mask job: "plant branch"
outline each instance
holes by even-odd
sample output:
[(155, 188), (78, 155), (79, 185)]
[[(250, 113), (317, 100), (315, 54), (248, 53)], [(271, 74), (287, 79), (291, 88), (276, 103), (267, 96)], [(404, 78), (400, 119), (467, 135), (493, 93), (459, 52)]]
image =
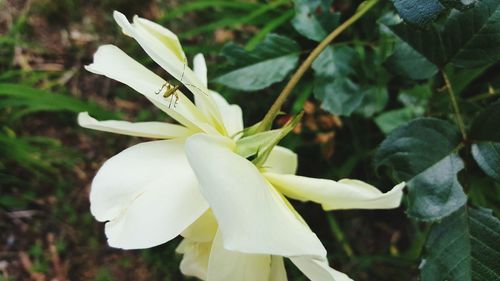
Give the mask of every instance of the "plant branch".
[(358, 8), (355, 14), (335, 29), (322, 41), (319, 44), (309, 55), (292, 76), (287, 84), (281, 92), (261, 122), (256, 132), (261, 132), (270, 128), (273, 120), (279, 112), (282, 106), (303, 75), (309, 68), (322, 51), (340, 34), (354, 23), (373, 7), (379, 0), (369, 0), (362, 3)]
[(464, 122), (461, 116), (460, 110), (452, 86), (448, 77), (444, 70), (441, 70), (442, 75), (444, 80), (447, 91), (449, 93), (450, 99), (451, 100), (454, 111), (456, 122), (459, 128), (461, 133), (464, 140), (467, 138)]

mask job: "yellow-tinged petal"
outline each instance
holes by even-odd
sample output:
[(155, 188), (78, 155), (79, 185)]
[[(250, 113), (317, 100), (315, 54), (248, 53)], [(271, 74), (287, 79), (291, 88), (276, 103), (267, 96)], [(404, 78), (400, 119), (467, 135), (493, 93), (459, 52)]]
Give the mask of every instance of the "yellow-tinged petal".
[(254, 281), (267, 281), (269, 277), (271, 260), (269, 255), (249, 254), (239, 252), (231, 251), (224, 249), (223, 241), (221, 233), (218, 231), (212, 245), (208, 266), (207, 281), (233, 281), (237, 280)]
[(335, 270), (330, 267), (326, 259), (317, 259), (309, 257), (292, 257), (291, 260), (311, 281), (354, 281), (343, 273)]
[(198, 134), (188, 138), (186, 142), (186, 154), (190, 164), (200, 184), (200, 189), (212, 209), (224, 238), (224, 247), (228, 250), (248, 253), (267, 254), (286, 256), (308, 255), (322, 257), (326, 256), (326, 251), (317, 237), (308, 227), (298, 220), (279, 194), (265, 179), (251, 162), (233, 152), (235, 144), (231, 139), (203, 134)]
[(281, 174), (295, 174), (297, 169), (298, 163), (298, 158), (296, 153), (287, 148), (279, 146), (275, 146), (272, 150), (266, 161), (264, 165), (264, 170), (268, 172), (276, 173)]
[(208, 265), (211, 247), (212, 247), (212, 242), (205, 242), (201, 243), (192, 241), (188, 239), (183, 239), (179, 245), (176, 250), (179, 253), (184, 254), (180, 264), (180, 270), (184, 275), (189, 276), (193, 276), (203, 280), (207, 280)]
[(283, 257), (279, 256), (271, 256), (271, 268), (269, 277), (269, 281), (286, 281), (288, 280), (285, 267), (284, 264)]
[(303, 201), (312, 201), (321, 204), (324, 210), (345, 209), (384, 209), (397, 208), (400, 204), (403, 192), (402, 191), (405, 183), (401, 183), (397, 185), (390, 191), (383, 193), (373, 186), (358, 180), (344, 179), (337, 182), (332, 180), (311, 178), (307, 177), (291, 175), (285, 175), (267, 172), (265, 176), (277, 189), (288, 197)]
[(217, 223), (213, 215), (212, 210), (209, 209), (192, 224), (185, 230), (181, 234), (182, 236), (196, 242), (209, 242), (213, 240), (217, 229)]
[(85, 128), (108, 132), (141, 137), (162, 139), (177, 138), (184, 138), (194, 133), (185, 127), (178, 125), (160, 122), (138, 122), (134, 123), (126, 121), (109, 120), (103, 121), (99, 121), (92, 117), (86, 112), (81, 112), (78, 116), (78, 124)]
[(186, 57), (182, 49), (182, 47), (178, 38), (173, 32), (166, 28), (158, 24), (147, 19), (136, 16), (134, 16), (133, 21), (134, 24), (137, 28), (149, 33), (155, 37), (167, 47), (167, 49), (171, 50), (174, 55), (181, 61), (186, 62)]
[(232, 136), (239, 132), (241, 132), (244, 128), (242, 112), (241, 108), (235, 104), (229, 104), (219, 93), (212, 91), (210, 92), (221, 114), (223, 123), (227, 131), (228, 136)]
[[(131, 24), (125, 16), (121, 12), (114, 11), (113, 15), (115, 20), (120, 26), (125, 34), (134, 38), (151, 58), (159, 65), (176, 79), (185, 85), (196, 97), (198, 101), (197, 106), (201, 108), (201, 111), (209, 114), (207, 118), (220, 133), (225, 134), (221, 116), (208, 90), (198, 78), (194, 72), (187, 66), (187, 61), (179, 58), (176, 54), (177, 50), (170, 45), (166, 45), (162, 40), (162, 37), (158, 37), (158, 32), (151, 32), (151, 29), (142, 27), (142, 24)], [(138, 23), (140, 18), (137, 19)]]
[(90, 195), (91, 211), (98, 221), (107, 221), (105, 230), (110, 246), (127, 249), (148, 248), (164, 243), (174, 238), (183, 231), (207, 210), (208, 205), (198, 190), (198, 183), (187, 161), (184, 151), (184, 142), (180, 140), (162, 140), (142, 143), (131, 147), (116, 155), (104, 163), (93, 180)]
[(194, 131), (209, 131), (213, 130), (206, 118), (185, 95), (178, 91), (176, 92), (179, 99), (176, 106), (171, 99), (176, 97), (163, 98), (163, 92), (159, 93), (160, 89), (164, 88), (166, 81), (134, 60), (117, 47), (112, 45), (104, 45), (99, 47), (94, 56), (94, 60), (92, 64), (85, 66), (88, 71), (105, 76), (118, 81), (127, 85), (143, 95), (147, 98), (163, 111), (169, 115), (180, 123)]

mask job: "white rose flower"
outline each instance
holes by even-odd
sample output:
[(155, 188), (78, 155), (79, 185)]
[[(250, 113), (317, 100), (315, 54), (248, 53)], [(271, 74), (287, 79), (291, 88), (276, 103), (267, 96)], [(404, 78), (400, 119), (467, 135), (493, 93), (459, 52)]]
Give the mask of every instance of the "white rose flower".
[[(206, 66), (202, 54), (194, 58), (194, 71), (187, 67), (185, 55), (175, 34), (161, 26), (136, 16), (131, 24), (122, 13), (115, 12), (114, 17), (126, 35), (133, 37), (152, 59), (193, 93), (195, 98), (194, 104), (181, 91), (164, 98), (164, 93), (173, 86), (128, 56), (116, 46), (106, 45), (100, 47), (94, 56), (94, 62), (85, 68), (91, 72), (109, 77), (130, 86), (179, 123), (178, 125), (159, 122), (98, 121), (85, 113), (79, 114), (79, 123), (82, 127), (122, 134), (157, 139), (130, 147), (105, 162), (93, 180), (90, 195), (91, 211), (98, 221), (106, 222), (105, 231), (110, 246), (125, 249), (149, 248), (166, 242), (182, 234), (185, 238), (177, 250), (185, 255), (180, 267), (183, 273), (208, 280), (286, 280), (282, 257), (288, 257), (310, 280), (351, 280), (347, 276), (329, 267), (324, 246), (288, 201), (286, 197), (303, 201), (311, 201), (321, 204), (325, 210), (360, 208), (365, 209), (381, 209), (398, 207), (401, 201), (403, 182), (385, 194), (361, 181), (344, 179), (337, 181), (296, 176), (297, 158), (296, 153), (275, 144), (294, 126), (243, 137), (243, 125), (241, 107), (227, 103), (222, 96), (207, 89)], [(251, 156), (256, 156), (255, 160), (247, 160)]]

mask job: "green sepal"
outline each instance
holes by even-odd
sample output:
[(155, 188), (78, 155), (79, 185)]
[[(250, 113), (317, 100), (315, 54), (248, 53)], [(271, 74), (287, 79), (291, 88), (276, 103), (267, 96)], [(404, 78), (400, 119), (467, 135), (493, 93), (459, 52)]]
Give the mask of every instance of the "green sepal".
[[(282, 128), (258, 133), (244, 137), (238, 140), (236, 144), (236, 153), (246, 158), (253, 158), (252, 161), (258, 167), (264, 164), (272, 150), (286, 135), (292, 131), (302, 118), (303, 113), (301, 112), (283, 126)], [(249, 128), (258, 127), (258, 123)]]

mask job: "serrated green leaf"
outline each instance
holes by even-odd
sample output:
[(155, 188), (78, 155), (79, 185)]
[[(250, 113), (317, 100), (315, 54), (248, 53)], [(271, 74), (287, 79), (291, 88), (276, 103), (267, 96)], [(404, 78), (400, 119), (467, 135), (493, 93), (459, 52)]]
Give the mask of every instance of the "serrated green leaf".
[(432, 77), (437, 73), (438, 69), (434, 64), (430, 62), (424, 57), (409, 45), (405, 42), (400, 41), (396, 46), (393, 54), (386, 60), (385, 65), (390, 72), (396, 75), (415, 80), (423, 80), (428, 79)]
[(407, 123), (414, 118), (413, 110), (410, 108), (400, 108), (402, 109), (397, 109), (384, 112), (375, 118), (375, 122), (380, 129), (384, 134), (387, 134), (398, 127), (402, 125)]
[(296, 66), (299, 56), (299, 45), (294, 41), (284, 36), (274, 34), (270, 34), (265, 38), (263, 42), (257, 45), (254, 50), (248, 52), (243, 49), (232, 44), (226, 46), (222, 51), (222, 55), (227, 58), (229, 62), (233, 64), (234, 69), (228, 73), (218, 77), (214, 81), (235, 89), (247, 91), (256, 91), (267, 87), (276, 82), (282, 81)]
[(478, 2), (478, 0), (440, 0), (441, 3), (448, 8), (463, 9), (469, 8), (469, 7)]
[(359, 108), (355, 111), (367, 118), (370, 117), (384, 109), (388, 101), (388, 93), (386, 88), (382, 86), (368, 86), (363, 89), (364, 94), (363, 95), (364, 97)]
[(433, 20), (441, 13), (445, 10), (445, 7), (441, 4), (439, 0), (419, 0), (417, 1), (413, 0), (394, 0), (394, 5), (396, 9), (402, 18), (409, 23), (419, 25), (423, 25), (428, 23)]
[(492, 215), (491, 210), (481, 208), (476, 210), (465, 206), (446, 218), (441, 222), (434, 225), (428, 237), (425, 247), (425, 254), (420, 266), (422, 281), (487, 281), (500, 280), (500, 267), (498, 261), (500, 258), (500, 221)]
[(473, 157), (483, 171), (489, 176), (500, 182), (500, 143), (488, 142), (477, 142), (472, 145), (472, 153)]
[(463, 167), (462, 161), (455, 153), (461, 141), (460, 132), (449, 122), (433, 118), (419, 118), (391, 132), (380, 146), (375, 156), (376, 167), (386, 167), (391, 170), (396, 181), (406, 181), (408, 185), (408, 196), (409, 200), (408, 213), (411, 217), (421, 220), (429, 221), (441, 219), (465, 204), (466, 197), (460, 184), (457, 179), (457, 174)]
[(500, 100), (498, 100), (482, 111), (478, 115), (474, 120), (472, 124), (471, 129), (470, 135), (474, 140), (485, 141), (489, 141), (500, 142), (500, 131), (498, 126), (498, 122), (500, 119)]
[(408, 207), (407, 214), (411, 217), (418, 220), (427, 221), (438, 220), (449, 215), (461, 207), (466, 203), (467, 199), (462, 187), (459, 182), (456, 174), (464, 168), (463, 162), (457, 154), (453, 153), (436, 163), (407, 182), (408, 198)]
[(444, 23), (445, 24), (435, 23), (425, 29), (416, 28), (404, 23), (390, 27), (397, 35), (430, 61), (435, 64), (440, 68), (451, 62), (454, 66), (467, 68), (482, 66), (496, 62), (500, 59), (500, 1), (496, 0), (484, 0), (477, 3), (474, 7), (463, 12), (452, 10)]
[(320, 76), (323, 77), (330, 77), (332, 78), (351, 75), (355, 73), (354, 67), (357, 62), (357, 56), (356, 52), (352, 48), (345, 46), (335, 48), (330, 46), (325, 48), (315, 60), (312, 65), (312, 69), (313, 69), (316, 77)]
[(498, 120), (500, 120), (500, 101), (497, 101), (481, 112), (474, 120), (471, 127), (471, 137), (474, 142), (472, 146), (472, 155), (479, 166), (487, 175), (499, 181), (500, 181), (500, 131), (498, 128)]
[(296, 30), (302, 35), (310, 39), (318, 42), (325, 38), (338, 24), (340, 19), (340, 13), (332, 11), (332, 0), (294, 0), (295, 12), (296, 14), (291, 23)]
[(356, 84), (347, 78), (339, 78), (333, 79), (329, 77), (320, 77), (315, 79), (314, 89), (313, 91), (316, 98), (322, 101), (321, 108), (335, 115), (350, 116), (361, 105), (366, 93)]

